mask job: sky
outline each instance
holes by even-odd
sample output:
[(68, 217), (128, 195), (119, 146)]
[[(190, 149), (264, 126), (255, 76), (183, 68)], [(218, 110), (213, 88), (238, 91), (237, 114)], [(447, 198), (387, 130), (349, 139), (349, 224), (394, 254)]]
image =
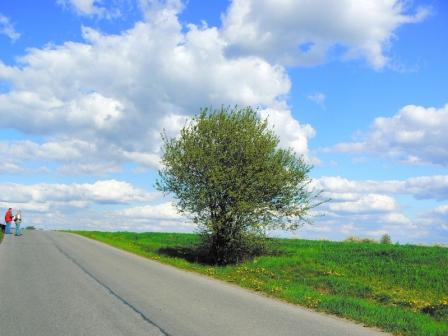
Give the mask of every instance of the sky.
[(158, 0), (4, 0), (0, 4), (0, 209), (22, 209), (25, 224), (44, 229), (77, 229), (190, 232), (196, 227), (176, 211), (172, 196), (159, 193), (154, 186), (160, 166), (161, 130), (173, 137), (203, 106), (254, 106), (279, 137), (281, 147), (291, 148), (313, 166), (311, 187), (330, 200), (313, 211), (312, 221), (293, 233), (274, 232), (278, 236), (339, 240), (352, 236), (377, 239), (387, 232), (395, 243), (448, 244), (448, 4), (441, 0), (227, 0), (204, 1)]

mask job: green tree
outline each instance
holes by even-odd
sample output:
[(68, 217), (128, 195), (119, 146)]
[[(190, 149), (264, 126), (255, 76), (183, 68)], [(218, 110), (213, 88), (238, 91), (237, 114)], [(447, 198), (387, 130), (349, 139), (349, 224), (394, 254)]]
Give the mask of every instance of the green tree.
[(260, 120), (252, 108), (236, 108), (204, 109), (183, 128), (178, 138), (169, 138), (163, 132), (163, 167), (159, 172), (159, 178), (156, 185), (158, 189), (166, 193), (173, 193), (177, 201), (177, 206), (180, 212), (189, 214), (197, 225), (202, 236), (204, 245), (216, 264), (235, 263), (254, 253), (261, 247), (268, 230), (272, 229), (295, 230), (306, 220), (310, 209), (317, 205), (314, 201), (316, 195), (309, 192), (308, 185), (310, 181), (308, 174), (311, 167), (305, 163), (302, 157), (297, 157), (291, 149), (282, 149), (278, 147), (279, 139), (268, 127), (266, 120)]
[(380, 240), (381, 245), (382, 244), (390, 244), (392, 243), (391, 236), (388, 234), (383, 234)]

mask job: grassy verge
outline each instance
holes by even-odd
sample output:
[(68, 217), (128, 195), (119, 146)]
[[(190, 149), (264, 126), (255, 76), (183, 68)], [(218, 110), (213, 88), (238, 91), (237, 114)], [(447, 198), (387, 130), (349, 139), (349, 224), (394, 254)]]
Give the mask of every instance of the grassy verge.
[(197, 242), (197, 236), (192, 234), (154, 233), (137, 233), (120, 232), (116, 233), (76, 231), (76, 233), (161, 262), (223, 280), (293, 303), (344, 317), (400, 335), (448, 335), (448, 249), (440, 247), (404, 246), (354, 242), (335, 242), (279, 239), (272, 241), (279, 253), (273, 256), (264, 256), (235, 266), (217, 267), (186, 261), (192, 257), (186, 251)]
[(4, 234), (0, 229), (0, 243), (1, 243), (3, 239)]

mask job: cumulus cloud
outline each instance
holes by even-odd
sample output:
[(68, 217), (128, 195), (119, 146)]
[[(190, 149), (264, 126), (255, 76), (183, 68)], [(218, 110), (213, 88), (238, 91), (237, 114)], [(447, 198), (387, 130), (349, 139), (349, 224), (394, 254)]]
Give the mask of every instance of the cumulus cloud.
[(351, 199), (345, 199), (346, 195), (342, 195), (343, 201), (336, 202), (332, 202), (328, 204), (328, 209), (333, 212), (344, 213), (356, 213), (389, 212), (396, 210), (397, 206), (394, 198), (385, 195), (377, 194), (369, 194), (365, 195), (351, 195)]
[(20, 38), (21, 34), (16, 31), (13, 24), (8, 17), (5, 16), (0, 13), (0, 35), (4, 35), (9, 38), (13, 42)]
[(43, 183), (29, 185), (13, 183), (0, 183), (0, 208), (6, 209), (11, 206), (14, 210), (22, 209), (24, 219), (24, 225), (32, 225), (46, 229), (85, 229), (108, 230), (157, 231), (192, 231), (194, 227), (191, 221), (179, 214), (173, 204), (162, 199), (162, 195), (157, 192), (149, 192), (124, 181), (110, 180), (102, 180), (92, 183), (57, 184)]
[(29, 166), (34, 166), (36, 162), (42, 165), (50, 163), (54, 166), (51, 170), (47, 168), (48, 172), (57, 172), (66, 175), (104, 175), (112, 173), (121, 172), (123, 164), (131, 162), (136, 164), (138, 170), (144, 171), (151, 168), (160, 168), (160, 159), (158, 155), (144, 152), (132, 151), (127, 151), (112, 143), (74, 139), (68, 139), (63, 137), (53, 140), (49, 140), (41, 144), (27, 140), (15, 141), (4, 141), (0, 142), (0, 151), (4, 154), (5, 159), (0, 166), (0, 173), (8, 173), (12, 174), (34, 171)]
[[(22, 209), (26, 218), (26, 225), (34, 225), (47, 229), (58, 229), (65, 228), (80, 229), (144, 231), (165, 231), (192, 232), (195, 227), (191, 219), (178, 213), (173, 203), (163, 199), (160, 193), (147, 191), (134, 186), (127, 182), (114, 180), (101, 180), (94, 183), (74, 184), (52, 184), (46, 183), (30, 185), (7, 183), (0, 184), (0, 207), (5, 208), (11, 206), (16, 209)], [(378, 238), (385, 233), (392, 235), (393, 239), (403, 242), (447, 242), (448, 236), (447, 217), (448, 205), (439, 206), (432, 210), (427, 210), (416, 216), (410, 217), (405, 213), (406, 205), (400, 202), (394, 197), (400, 194), (418, 197), (429, 194), (432, 185), (423, 185), (423, 181), (429, 181), (431, 177), (403, 180), (379, 182), (367, 181), (351, 181), (338, 177), (324, 177), (313, 182), (312, 188), (324, 189), (323, 197), (331, 197), (331, 200), (315, 210), (314, 225), (306, 225), (298, 233), (301, 237), (335, 239), (343, 239), (351, 235), (374, 238)], [(443, 177), (445, 182), (444, 199), (448, 198), (447, 177)], [(431, 199), (439, 199), (441, 192), (437, 190)], [(437, 177), (431, 182), (442, 181), (441, 177)], [(411, 187), (408, 193), (406, 185)]]
[(340, 200), (353, 200), (357, 194), (373, 194), (371, 193), (397, 195), (401, 194), (406, 195), (410, 195), (419, 200), (424, 199), (430, 199), (440, 201), (448, 200), (448, 175), (435, 175), (433, 176), (422, 176), (409, 178), (405, 180), (388, 180), (382, 181), (362, 180), (358, 181), (336, 176), (325, 176), (312, 181), (312, 186), (318, 190), (323, 190), (328, 198), (334, 198)]
[(331, 151), (344, 152), (367, 152), (376, 154), (411, 164), (431, 164), (444, 166), (448, 166), (448, 138), (446, 135), (448, 132), (448, 104), (440, 108), (409, 105), (404, 107), (395, 115), (391, 117), (380, 117), (375, 119), (369, 131), (362, 135), (362, 141), (347, 143), (340, 143), (330, 149)]
[(0, 202), (6, 206), (6, 204), (16, 207), (21, 207), (26, 208), (30, 206), (34, 208), (38, 208), (39, 203), (44, 210), (53, 207), (72, 205), (76, 207), (84, 207), (96, 204), (127, 204), (133, 202), (146, 202), (152, 200), (160, 194), (156, 193), (151, 193), (133, 186), (130, 183), (116, 180), (106, 180), (88, 184), (52, 184), (44, 183), (31, 185), (27, 185), (14, 183), (4, 183), (0, 184)]
[[(173, 0), (162, 1), (140, 0), (140, 5), (145, 14), (145, 21), (138, 22), (131, 28), (116, 34), (106, 34), (88, 27), (82, 27), (84, 42), (68, 42), (31, 49), (13, 67), (0, 63), (0, 80), (8, 82), (8, 91), (0, 94), (0, 128), (13, 128), (27, 135), (36, 135), (38, 140), (0, 141), (0, 150), (5, 158), (0, 165), (0, 173), (21, 173), (35, 169), (43, 171), (50, 168), (64, 174), (97, 174), (118, 172), (125, 163), (131, 162), (142, 168), (159, 168), (160, 132), (163, 128), (171, 136), (175, 136), (187, 120), (203, 106), (240, 105), (258, 105), (261, 117), (266, 117), (280, 138), (282, 146), (291, 147), (299, 154), (308, 156), (308, 142), (315, 134), (314, 128), (297, 122), (287, 104), (291, 83), (284, 66), (288, 64), (317, 64), (325, 61), (328, 50), (336, 44), (346, 47), (345, 57), (364, 57), (375, 68), (382, 68), (388, 60), (383, 50), (401, 24), (422, 20), (425, 10), (409, 13), (401, 1), (346, 1), (336, 7), (334, 21), (324, 17), (332, 11), (321, 11), (322, 6), (331, 7), (327, 1), (309, 2), (276, 2), (264, 0), (257, 2), (257, 11), (251, 10), (256, 2), (235, 0), (224, 17), (222, 28), (179, 24), (178, 14), (183, 5), (181, 1)], [(25, 223), (47, 228), (76, 228), (114, 230), (188, 231), (192, 229), (191, 223), (179, 215), (170, 203), (163, 203), (156, 195), (125, 182), (105, 179), (94, 183), (74, 184), (0, 184), (0, 207), (11, 206), (25, 210)], [(326, 215), (311, 229), (330, 238), (357, 233), (375, 235), (390, 229), (418, 237), (420, 228), (404, 214), (394, 195), (411, 193), (417, 198), (447, 200), (447, 177), (440, 176), (381, 182), (320, 179), (315, 186), (325, 188), (333, 201), (322, 208)], [(59, 0), (84, 15), (102, 18), (110, 15), (111, 4), (104, 1)]]
[(260, 111), (261, 117), (267, 119), (273, 130), (279, 137), (281, 146), (286, 148), (291, 147), (298, 155), (303, 155), (307, 160), (312, 161), (316, 159), (308, 156), (308, 141), (315, 136), (315, 132), (314, 128), (307, 124), (303, 125), (301, 124), (292, 116), (291, 111), (285, 108), (278, 107), (276, 108), (267, 108)]
[(179, 214), (177, 210), (173, 204), (168, 202), (169, 203), (165, 203), (154, 205), (149, 205), (137, 207), (127, 208), (116, 212), (119, 216), (132, 217), (144, 219), (148, 219), (149, 218), (159, 220), (181, 220), (183, 217)]
[(1, 162), (0, 165), (0, 174), (17, 174), (21, 173), (25, 171), (26, 170), (17, 163), (13, 162), (13, 160), (7, 158)]
[(378, 239), (381, 235), (388, 233), (396, 240), (403, 242), (421, 242), (432, 243), (448, 241), (448, 231), (446, 231), (446, 206), (439, 206), (432, 210), (423, 210), (419, 213), (411, 216), (407, 213), (412, 201), (398, 201), (401, 196), (411, 197), (417, 200), (425, 199), (434, 202), (444, 201), (448, 200), (448, 176), (422, 176), (399, 180), (374, 181), (368, 180), (352, 180), (336, 176), (326, 176), (313, 180), (311, 186), (312, 190), (322, 190), (322, 198), (331, 200), (315, 210), (317, 215), (314, 219), (314, 225), (305, 227), (298, 233), (302, 236), (316, 238), (316, 237), (336, 239), (343, 239), (351, 235)]
[(422, 226), (423, 230), (422, 234), (423, 240), (430, 240), (435, 243), (440, 243), (446, 246), (448, 242), (448, 204), (443, 204), (429, 211), (424, 212), (424, 213), (417, 217), (416, 221)]
[[(317, 209), (319, 216), (315, 217), (315, 227), (305, 227), (304, 232), (307, 233), (319, 232), (319, 228), (328, 229), (327, 237), (339, 239), (343, 239), (350, 235), (365, 236), (376, 238), (387, 232), (391, 233), (391, 231), (398, 232), (397, 228), (412, 226), (412, 222), (403, 212), (402, 205), (398, 203), (393, 194), (381, 193), (381, 186), (377, 186), (378, 191), (373, 188), (356, 189), (356, 185), (361, 185), (367, 182), (357, 182), (351, 181), (337, 177), (325, 177), (323, 178), (314, 180), (311, 187), (322, 191), (322, 198), (330, 200)], [(344, 184), (354, 187), (345, 189), (343, 187)]]
[[(284, 145), (291, 146), (300, 154), (307, 154), (307, 141), (315, 132), (309, 125), (302, 125), (294, 119), (285, 101), (285, 97), (290, 89), (291, 83), (283, 67), (272, 65), (260, 57), (250, 56), (235, 59), (227, 57), (225, 51), (226, 42), (217, 28), (191, 25), (184, 29), (179, 22), (177, 15), (180, 9), (176, 1), (165, 3), (150, 1), (147, 10), (147, 21), (137, 23), (130, 29), (114, 35), (103, 34), (91, 28), (82, 27), (84, 43), (67, 42), (63, 44), (31, 49), (19, 61), (21, 66), (8, 66), (0, 62), (0, 79), (10, 82), (11, 90), (0, 95), (0, 127), (12, 128), (27, 134), (36, 134), (44, 137), (44, 143), (34, 144), (11, 144), (16, 151), (20, 147), (33, 147), (38, 150), (51, 152), (58, 159), (63, 154), (54, 151), (64, 148), (62, 172), (92, 171), (97, 167), (116, 172), (122, 162), (134, 162), (143, 167), (158, 167), (160, 144), (160, 133), (163, 128), (170, 134), (176, 134), (185, 123), (186, 118), (198, 112), (201, 106), (242, 105), (260, 106), (261, 110), (269, 109), (270, 115), (275, 116), (275, 125), (281, 126)], [(76, 160), (78, 166), (69, 167)], [(51, 155), (43, 153), (40, 157)]]
[[(106, 8), (105, 1), (101, 0), (57, 0), (57, 2), (60, 6), (70, 8), (72, 9), (79, 15), (103, 18), (111, 18), (119, 16), (120, 12), (118, 8)], [(117, 1), (113, 1), (114, 4)]]
[(195, 227), (194, 223), (187, 217), (179, 213), (173, 203), (169, 202), (163, 202), (158, 204), (153, 204), (142, 206), (131, 207), (116, 211), (105, 213), (106, 217), (126, 218), (128, 222), (127, 224), (139, 231), (150, 230), (154, 231), (177, 232), (192, 232)]
[(346, 49), (342, 57), (346, 59), (365, 58), (372, 67), (379, 69), (387, 64), (388, 58), (384, 52), (393, 38), (395, 30), (404, 24), (420, 22), (428, 15), (428, 8), (411, 9), (407, 1), (399, 0), (345, 0), (341, 1), (321, 0), (310, 1), (302, 0), (286, 1), (264, 0), (233, 0), (229, 9), (223, 17), (223, 34), (229, 42), (230, 53), (248, 55), (261, 55), (274, 62), (289, 65), (316, 65), (324, 62), (332, 48), (341, 46)]
[(439, 225), (439, 227), (445, 231), (445, 235), (448, 236), (448, 204), (444, 204), (444, 205), (439, 206), (432, 210), (426, 213), (422, 216), (419, 218), (424, 224), (429, 225), (431, 226), (435, 224)]

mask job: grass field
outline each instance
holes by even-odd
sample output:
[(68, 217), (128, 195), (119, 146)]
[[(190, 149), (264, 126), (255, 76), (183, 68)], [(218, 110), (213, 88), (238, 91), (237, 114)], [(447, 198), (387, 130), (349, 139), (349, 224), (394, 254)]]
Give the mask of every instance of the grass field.
[(400, 335), (448, 335), (448, 248), (354, 242), (339, 242), (278, 239), (271, 241), (277, 253), (273, 255), (260, 257), (235, 266), (219, 267), (211, 266), (185, 260), (193, 258), (188, 249), (197, 242), (198, 236), (191, 234), (156, 233), (130, 233), (82, 232), (77, 233), (134, 253), (188, 270), (197, 272), (226, 281), (293, 303), (344, 317)]

